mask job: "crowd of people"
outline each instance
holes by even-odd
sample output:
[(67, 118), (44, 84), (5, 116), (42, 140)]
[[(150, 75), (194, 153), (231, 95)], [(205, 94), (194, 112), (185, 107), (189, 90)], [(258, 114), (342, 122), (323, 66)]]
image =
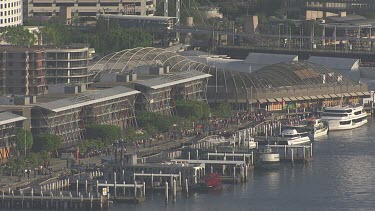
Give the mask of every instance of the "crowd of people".
[(207, 135), (212, 134), (217, 134), (222, 131), (227, 129), (235, 125), (243, 124), (253, 122), (259, 122), (263, 121), (270, 116), (266, 111), (262, 110), (259, 110), (250, 112), (252, 111), (235, 112), (232, 116), (225, 118), (210, 118), (197, 124), (192, 124), (191, 128), (176, 130), (172, 127), (170, 131), (162, 134), (156, 134), (152, 137), (148, 139), (141, 139), (133, 141), (131, 147), (137, 150), (144, 148), (155, 146), (160, 144), (178, 139), (193, 137), (198, 136), (203, 134)]

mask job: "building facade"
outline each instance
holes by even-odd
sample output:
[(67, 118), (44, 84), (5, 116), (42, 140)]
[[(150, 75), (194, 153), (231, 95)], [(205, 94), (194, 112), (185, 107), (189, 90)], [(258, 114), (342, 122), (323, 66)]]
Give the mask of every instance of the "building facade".
[(124, 129), (129, 126), (136, 126), (134, 107), (135, 97), (140, 92), (121, 86), (120, 86), (75, 97), (58, 100), (39, 104), (34, 107), (31, 112), (32, 123), (31, 126), (31, 130), (33, 134), (51, 134), (58, 135), (63, 140), (63, 147), (68, 147), (73, 146), (82, 141), (85, 136), (85, 128), (87, 124), (100, 124), (115, 125)]
[(353, 13), (357, 14), (373, 12), (375, 11), (375, 2), (371, 0), (360, 0), (362, 1), (354, 0), (342, 0), (338, 1), (332, 0), (284, 0), (284, 6), (288, 12), (288, 16), (295, 18), (299, 16), (305, 16), (307, 20), (322, 18), (333, 16), (341, 16), (346, 13), (350, 14)]
[(4, 27), (11, 26), (22, 25), (23, 21), (22, 0), (4, 0), (0, 1), (0, 29)]
[(47, 93), (47, 84), (75, 84), (84, 85), (92, 82), (88, 71), (88, 63), (91, 58), (91, 55), (88, 47), (82, 46), (67, 46), (59, 48), (45, 47), (33, 47), (31, 48), (19, 46), (5, 46), (0, 49), (0, 90), (2, 95), (38, 95)]
[(1, 113), (0, 114), (0, 163), (2, 163), (8, 159), (14, 146), (15, 146), (15, 138), (18, 130), (22, 128), (22, 122), (27, 118), (20, 116), (19, 116), (9, 112), (3, 112)]
[(108, 14), (131, 15), (152, 15), (156, 10), (156, 0), (54, 0), (50, 1), (42, 0), (27, 0), (27, 17), (40, 16), (48, 17), (59, 15), (61, 8), (70, 8), (72, 13), (81, 17), (97, 17), (101, 14)]
[(46, 84), (86, 84), (91, 83), (90, 78), (91, 75), (88, 72), (88, 63), (91, 58), (88, 46), (69, 46), (65, 48), (49, 48), (44, 50), (46, 58), (45, 73), (46, 71)]
[(164, 77), (160, 77), (138, 82), (137, 81), (135, 85), (135, 89), (143, 93), (137, 100), (137, 109), (144, 110), (150, 112), (157, 112), (166, 115), (175, 115), (175, 100), (180, 99), (201, 101), (206, 100), (206, 90), (207, 80), (212, 75), (197, 71), (192, 70), (190, 71), (181, 72), (170, 75)]
[(37, 95), (46, 93), (45, 76), (45, 53), (42, 49), (38, 48), (29, 48), (10, 46), (0, 48), (0, 95)]

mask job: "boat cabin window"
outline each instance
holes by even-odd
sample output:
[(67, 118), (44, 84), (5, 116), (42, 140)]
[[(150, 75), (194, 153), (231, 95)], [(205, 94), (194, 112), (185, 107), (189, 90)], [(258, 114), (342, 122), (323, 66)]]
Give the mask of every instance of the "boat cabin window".
[(286, 134), (284, 135), (283, 136), (283, 137), (288, 138), (298, 137), (301, 135), (299, 134)]
[(347, 125), (351, 124), (351, 120), (347, 121), (344, 121), (340, 122), (340, 125)]
[(335, 113), (351, 113), (352, 111), (352, 109), (344, 110), (337, 110), (325, 109), (324, 112)]
[(344, 114), (340, 113), (336, 114), (337, 113), (323, 113), (322, 116), (335, 117), (347, 117), (348, 115), (349, 114)]
[(356, 123), (362, 122), (363, 120), (367, 118), (368, 117), (364, 117), (357, 119), (353, 119), (353, 122)]
[(358, 115), (362, 113), (362, 111), (358, 111), (353, 114)]

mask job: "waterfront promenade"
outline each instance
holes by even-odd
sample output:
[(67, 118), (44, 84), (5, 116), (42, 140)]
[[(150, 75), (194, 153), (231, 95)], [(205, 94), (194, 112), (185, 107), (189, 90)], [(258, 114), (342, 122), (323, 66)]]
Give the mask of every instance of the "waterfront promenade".
[[(223, 119), (217, 119), (208, 121), (208, 126), (198, 129), (195, 132), (181, 131), (177, 134), (163, 134), (166, 138), (158, 142), (152, 141), (148, 142), (137, 140), (126, 147), (125, 154), (136, 154), (138, 157), (138, 162), (145, 163), (144, 157), (148, 157), (162, 152), (166, 152), (170, 149), (175, 152), (181, 149), (189, 149), (182, 146), (194, 146), (193, 151), (189, 153), (189, 158), (181, 156), (179, 159), (169, 158), (175, 163), (181, 162), (196, 165), (205, 164), (203, 172), (197, 174), (201, 176), (210, 171), (211, 173), (222, 172), (222, 177), (223, 181), (234, 183), (247, 181), (247, 172), (253, 168), (254, 160), (258, 160), (262, 155), (262, 151), (246, 150), (245, 142), (242, 142), (244, 148), (240, 148), (240, 141), (232, 148), (230, 152), (222, 151), (218, 151), (217, 147), (207, 148), (208, 144), (202, 144), (205, 137), (232, 135), (238, 133), (244, 135), (249, 128), (254, 129), (252, 136), (265, 133), (264, 128), (269, 129), (268, 136), (275, 135), (279, 128), (280, 120), (291, 122), (300, 120), (301, 113), (275, 114), (260, 112), (252, 113), (248, 112), (238, 113), (229, 118)], [(101, 154), (78, 160), (81, 165), (91, 166), (96, 165), (97, 167), (87, 171), (85, 176), (92, 175), (82, 179), (80, 175), (73, 175), (67, 167), (67, 160), (53, 158), (51, 162), (52, 170), (48, 175), (32, 177), (22, 177), (20, 182), (14, 182), (5, 177), (1, 180), (1, 184), (3, 184), (2, 191), (8, 193), (5, 198), (12, 200), (11, 190), (17, 191), (17, 197), (23, 198), (19, 194), (23, 193), (22, 189), (30, 191), (31, 189), (39, 192), (44, 189), (44, 194), (48, 194), (51, 190), (49, 196), (57, 196), (59, 190), (72, 191), (64, 193), (66, 198), (76, 197), (79, 202), (82, 193), (83, 201), (87, 200), (86, 206), (91, 206), (92, 201), (89, 197), (95, 196), (94, 201), (99, 199), (101, 191), (97, 191), (99, 187), (111, 187), (111, 194), (117, 193), (116, 186), (121, 189), (122, 181), (125, 181), (125, 175), (119, 171), (116, 177), (116, 172), (106, 171), (101, 164), (102, 160), (111, 161), (114, 168), (123, 167), (122, 163), (118, 164), (119, 158), (115, 155), (123, 157), (119, 148), (116, 154), (114, 147), (107, 150), (103, 150)], [(282, 160), (294, 163), (294, 161), (312, 161), (312, 146), (303, 146), (287, 147), (274, 145), (270, 147), (274, 153), (278, 153)], [(123, 202), (138, 203), (145, 200), (145, 191), (146, 187), (153, 186), (154, 182), (150, 184), (141, 176), (149, 174), (143, 174), (143, 169), (141, 173), (134, 172), (134, 175), (139, 174), (141, 183), (134, 181), (126, 180), (127, 189), (131, 190), (134, 185), (134, 191), (125, 192), (125, 182), (123, 192), (124, 196), (118, 195), (118, 197), (123, 197)], [(101, 181), (100, 185), (96, 179), (96, 185), (93, 175), (97, 175), (96, 170), (100, 168), (104, 173), (104, 181), (103, 178), (103, 173), (99, 174)], [(66, 178), (72, 178), (68, 183), (69, 190), (61, 186), (55, 187), (62, 182), (66, 185)], [(208, 153), (208, 157), (216, 155), (216, 161), (204, 156)], [(243, 161), (235, 160), (236, 155), (241, 159), (241, 154), (243, 154)], [(91, 178), (89, 182), (86, 181), (86, 188), (82, 187), (85, 183), (85, 178)], [(226, 155), (234, 159), (233, 161), (225, 160)], [(172, 185), (169, 189), (173, 192), (176, 188)], [(196, 155), (190, 160), (190, 154), (194, 155), (196, 150)], [(120, 178), (118, 186), (116, 184), (116, 178)], [(150, 163), (148, 168), (157, 165)], [(43, 204), (42, 207), (47, 207), (51, 204)], [(138, 187), (141, 195), (137, 196)], [(187, 185), (182, 186), (180, 181), (181, 189)], [(115, 178), (114, 184), (111, 178)], [(54, 205), (55, 206), (66, 206), (64, 205)], [(254, 157), (254, 152), (258, 154)], [(71, 192), (76, 194), (71, 196)], [(224, 154), (224, 160), (221, 159)], [(78, 177), (80, 181), (78, 186)], [(95, 187), (96, 191), (92, 192)]]
[[(204, 123), (209, 126), (204, 129), (199, 129), (183, 130), (172, 134), (171, 132), (163, 134), (164, 139), (156, 141), (144, 140), (137, 140), (133, 142), (133, 144), (126, 146), (126, 153), (136, 153), (140, 157), (159, 153), (168, 149), (180, 147), (185, 144), (190, 144), (195, 142), (208, 135), (216, 134), (220, 134), (224, 132), (236, 131), (240, 128), (255, 124), (258, 122), (264, 121), (267, 117), (265, 112), (260, 112), (253, 113), (247, 112), (238, 112), (231, 117), (222, 119), (212, 119)], [(14, 190), (27, 187), (37, 186), (44, 181), (66, 175), (70, 175), (70, 169), (67, 169), (67, 161), (64, 159), (56, 158), (52, 158), (50, 163), (51, 171), (42, 175), (34, 174), (33, 170), (29, 177), (26, 173), (20, 177), (16, 176), (5, 176), (0, 179), (0, 190), (8, 191), (10, 189)], [(101, 165), (101, 160), (115, 155), (115, 147), (107, 150), (103, 150), (99, 155), (79, 159), (79, 164), (86, 165)], [(120, 154), (121, 149), (118, 149), (118, 154)]]

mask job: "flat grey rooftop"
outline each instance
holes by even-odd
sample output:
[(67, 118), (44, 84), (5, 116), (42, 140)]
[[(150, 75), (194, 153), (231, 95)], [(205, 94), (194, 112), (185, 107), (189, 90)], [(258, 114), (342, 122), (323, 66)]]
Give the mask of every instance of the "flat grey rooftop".
[(25, 120), (28, 118), (21, 116), (8, 112), (3, 112), (1, 113), (0, 114), (0, 125), (8, 124), (11, 123), (19, 121)]
[(201, 79), (210, 77), (211, 75), (199, 71), (191, 70), (190, 71), (186, 71), (177, 73), (172, 75), (161, 77), (159, 77), (143, 81), (136, 82), (136, 84), (144, 86), (153, 89), (157, 89), (171, 86), (188, 82)]
[(54, 112), (58, 112), (66, 110), (80, 107), (92, 104), (106, 101), (122, 97), (133, 95), (140, 93), (141, 92), (122, 86), (117, 86), (115, 87), (85, 94), (74, 97), (67, 98), (50, 102), (38, 104), (37, 106)]

